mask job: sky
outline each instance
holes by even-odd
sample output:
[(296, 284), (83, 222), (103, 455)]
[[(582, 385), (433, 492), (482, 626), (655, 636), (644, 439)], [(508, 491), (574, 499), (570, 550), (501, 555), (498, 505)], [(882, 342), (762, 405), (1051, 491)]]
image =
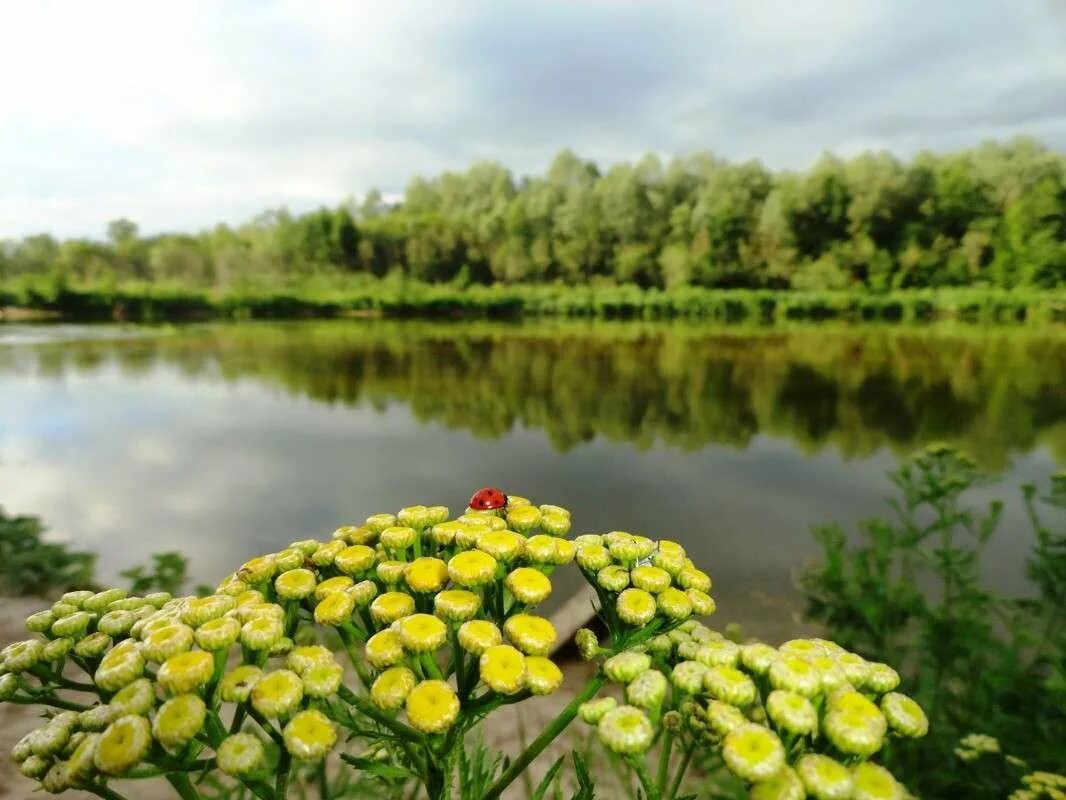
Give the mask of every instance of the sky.
[(867, 149), (888, 149), (904, 158), (921, 149), (950, 150), (1020, 134), (1034, 135), (1056, 149), (1066, 150), (1066, 3), (1056, 0), (781, 0), (694, 2), (659, 0), (488, 1), (172, 0), (136, 2), (42, 0), (0, 5), (0, 239), (48, 230), (56, 235), (102, 237), (108, 220), (127, 215), (146, 232), (204, 229), (221, 221), (240, 224), (266, 208), (309, 209), (377, 189), (396, 197), (413, 175), (461, 169), (476, 160), (497, 159), (520, 175), (542, 172), (557, 151), (566, 147), (604, 164), (654, 151), (664, 156), (708, 149), (730, 159), (758, 158), (774, 168), (805, 167), (826, 149), (846, 156)]

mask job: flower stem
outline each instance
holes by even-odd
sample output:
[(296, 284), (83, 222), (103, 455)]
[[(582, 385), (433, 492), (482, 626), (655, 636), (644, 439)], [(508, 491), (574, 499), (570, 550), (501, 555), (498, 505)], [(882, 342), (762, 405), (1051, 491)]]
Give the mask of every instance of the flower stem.
[(421, 745), (424, 741), (425, 737), (421, 735), (403, 723), (384, 714), (364, 698), (356, 694), (343, 685), (338, 690), (338, 695), (346, 702), (354, 706), (362, 713), (398, 735), (404, 739), (417, 745)]
[(585, 686), (547, 727), (525, 750), (496, 781), (482, 798), (482, 800), (496, 800), (514, 780), (552, 741), (558, 737), (574, 718), (580, 705), (595, 695), (605, 682), (605, 678), (598, 674), (589, 679)]
[(91, 784), (85, 787), (88, 792), (96, 795), (104, 800), (127, 800), (124, 796), (102, 784)]
[(680, 789), (686, 772), (694, 752), (695, 746), (691, 745), (684, 747), (684, 754), (681, 762), (671, 784), (668, 792), (666, 796), (667, 800), (672, 800)]
[(667, 785), (670, 757), (674, 739), (674, 733), (671, 729), (665, 733), (661, 747), (658, 768), (657, 779), (657, 783), (659, 787), (663, 788)]
[(183, 772), (168, 773), (166, 777), (171, 784), (183, 800), (201, 800), (201, 796), (193, 786), (187, 774)]
[(633, 756), (627, 759), (627, 761), (637, 775), (643, 789), (646, 800), (660, 800), (661, 796), (661, 788), (653, 781), (645, 763), (641, 756)]

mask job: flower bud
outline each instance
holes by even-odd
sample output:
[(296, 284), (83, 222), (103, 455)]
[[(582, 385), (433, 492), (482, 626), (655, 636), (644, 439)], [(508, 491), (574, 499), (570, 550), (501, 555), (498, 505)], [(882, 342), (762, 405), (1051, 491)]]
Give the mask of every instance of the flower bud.
[(630, 535), (619, 532), (613, 532), (605, 537), (610, 555), (615, 561), (629, 566), (646, 555), (644, 547), (638, 539)]
[(460, 708), (460, 701), (449, 684), (439, 680), (427, 680), (418, 684), (406, 697), (405, 709), (410, 723), (416, 730), (429, 734), (440, 733), (450, 728), (457, 718)]
[(919, 704), (909, 697), (903, 694), (895, 692), (890, 692), (881, 699), (881, 709), (888, 724), (893, 730), (903, 736), (911, 738), (919, 738), (925, 736), (928, 731), (928, 719)]
[(343, 667), (335, 662), (315, 664), (300, 675), (304, 685), (304, 692), (306, 696), (314, 698), (325, 698), (335, 694), (341, 684), (343, 677)]
[(654, 737), (654, 728), (644, 711), (633, 706), (622, 705), (607, 712), (598, 724), (597, 729), (601, 742), (614, 753), (632, 755), (643, 753), (650, 747)]
[(575, 560), (582, 569), (591, 573), (597, 573), (611, 564), (611, 555), (607, 548), (599, 544), (590, 544), (582, 545), (578, 544)]
[(365, 653), (366, 659), (371, 666), (379, 670), (401, 663), (405, 657), (402, 641), (397, 633), (389, 628), (375, 634), (368, 639), (365, 646)]
[(665, 571), (673, 577), (676, 577), (684, 568), (684, 556), (680, 554), (671, 552), (661, 550), (661, 549), (652, 554), (652, 564), (657, 567)]
[(603, 537), (599, 534), (581, 534), (572, 540), (574, 545), (579, 549), (588, 546), (603, 546)]
[(877, 662), (869, 663), (869, 669), (865, 681), (865, 686), (872, 691), (879, 694), (890, 692), (897, 688), (900, 683), (900, 677), (897, 671), (887, 664)]
[(108, 610), (111, 603), (124, 599), (128, 594), (126, 590), (121, 588), (111, 588), (92, 595), (82, 603), (82, 608), (86, 611), (97, 614), (101, 614)]
[(645, 653), (629, 650), (613, 656), (605, 661), (603, 665), (604, 672), (610, 680), (619, 683), (628, 683), (644, 672), (651, 668), (651, 658)]
[(515, 694), (526, 686), (526, 673), (525, 658), (521, 652), (508, 645), (496, 645), (486, 649), (480, 656), (479, 669), (481, 680), (494, 691), (506, 695)]
[(122, 775), (148, 755), (152, 742), (150, 724), (144, 716), (129, 715), (118, 718), (108, 726), (98, 742), (94, 755), (94, 764), (100, 772), (110, 775)]
[(700, 616), (708, 616), (715, 613), (716, 609), (716, 603), (710, 595), (697, 589), (689, 589), (684, 592), (691, 605), (694, 614)]
[(252, 665), (241, 665), (224, 675), (219, 683), (218, 693), (222, 700), (227, 702), (242, 703), (248, 700), (255, 685), (262, 676), (262, 672), (259, 667)]
[(777, 735), (762, 725), (747, 723), (731, 730), (723, 739), (722, 756), (728, 767), (733, 773), (746, 780), (754, 782), (768, 779), (778, 772), (785, 763), (785, 753), (783, 745)]
[(708, 641), (698, 646), (695, 658), (706, 666), (710, 667), (722, 665), (727, 666), (734, 666), (738, 663), (740, 655), (740, 649), (738, 645), (726, 639)]
[(506, 565), (514, 562), (525, 553), (525, 538), (517, 533), (507, 530), (483, 532), (478, 538), (476, 544), (477, 549), (490, 555), (497, 561)]
[(124, 650), (113, 649), (103, 657), (94, 675), (94, 681), (101, 689), (111, 692), (117, 691), (139, 678), (144, 671), (145, 663), (143, 656), (136, 650), (122, 649)]
[(83, 607), (84, 602), (93, 596), (95, 592), (88, 590), (77, 590), (64, 593), (60, 598), (61, 602), (74, 606), (79, 609)]
[(659, 708), (664, 701), (668, 687), (668, 682), (665, 676), (657, 670), (649, 669), (639, 675), (626, 686), (626, 698), (629, 704), (643, 709), (652, 710)]
[(172, 751), (176, 751), (191, 741), (202, 728), (206, 717), (206, 707), (203, 700), (195, 694), (182, 694), (167, 701), (161, 706), (153, 722), (152, 732), (156, 740)]
[(484, 620), (471, 620), (459, 626), (458, 639), (461, 647), (467, 652), (476, 656), (481, 656), (488, 649), (498, 645), (502, 642), (502, 634), (494, 623)]
[[(638, 588), (628, 588), (621, 592), (616, 601), (616, 610), (619, 618), (628, 624), (637, 627), (642, 627), (651, 621), (656, 613), (656, 602), (654, 597), (646, 591)], [(606, 571), (613, 568), (608, 567)]]
[(48, 770), (41, 782), (41, 788), (45, 791), (51, 794), (60, 794), (68, 790), (73, 786), (68, 766), (64, 761), (56, 761)]
[(334, 663), (333, 653), (328, 649), (320, 645), (305, 645), (294, 649), (289, 653), (286, 662), (287, 668), (299, 675), (316, 665)]
[(769, 717), (779, 729), (798, 735), (807, 735), (813, 733), (816, 729), (818, 721), (818, 715), (810, 700), (802, 695), (793, 692), (782, 690), (774, 690), (769, 695), (766, 701), (766, 711)]
[(128, 610), (112, 610), (102, 615), (97, 623), (97, 627), (98, 631), (113, 637), (121, 636), (128, 633), (137, 619), (134, 613)]
[(19, 770), (24, 777), (31, 779), (38, 780), (44, 777), (51, 767), (53, 762), (49, 759), (40, 757), (35, 755), (32, 755), (20, 763)]
[(885, 718), (869, 716), (854, 710), (834, 710), (827, 714), (824, 721), (824, 734), (837, 750), (847, 755), (868, 756), (878, 751), (882, 747), (885, 733)]
[(32, 633), (45, 633), (49, 631), (56, 619), (52, 611), (48, 610), (43, 610), (30, 615), (25, 619), (25, 626), (28, 631)]
[(182, 610), (181, 615), (182, 622), (194, 628), (221, 617), (236, 606), (235, 599), (227, 595), (217, 594), (204, 597), (192, 598), (187, 601)]
[(410, 590), (417, 594), (432, 594), (440, 591), (447, 585), (449, 578), (447, 565), (438, 558), (430, 557), (419, 557), (404, 567), (404, 580)]
[(266, 752), (262, 741), (254, 735), (249, 733), (237, 733), (226, 738), (219, 747), (217, 753), (217, 763), (219, 768), (228, 775), (239, 778), (251, 778), (266, 767)]
[(576, 549), (572, 542), (558, 537), (555, 541), (555, 556), (552, 564), (559, 566), (570, 564), (574, 560)]
[(82, 638), (85, 635), (89, 625), (93, 618), (92, 614), (82, 611), (78, 611), (74, 613), (57, 620), (52, 626), (51, 631), (54, 636), (59, 637), (66, 637), (76, 639)]
[(396, 525), (397, 520), (395, 516), (391, 514), (376, 514), (366, 518), (366, 526), (373, 532), (380, 535), (385, 530)]
[(610, 696), (607, 696), (591, 700), (581, 704), (578, 709), (578, 714), (584, 722), (593, 725), (597, 725), (608, 712), (616, 708), (618, 704), (615, 698)]
[(387, 669), (379, 675), (370, 688), (370, 698), (375, 705), (384, 710), (393, 711), (403, 706), (408, 696), (417, 683), (416, 675), (408, 668), (401, 665)]
[(473, 618), (481, 607), (481, 600), (479, 596), (467, 590), (452, 589), (443, 591), (437, 594), (434, 599), (434, 605), (435, 613), (444, 620), (451, 622), (463, 622)]
[(509, 528), (521, 534), (527, 535), (541, 523), (541, 512), (536, 507), (529, 505), (515, 507), (507, 511), (506, 518)]
[(622, 592), (629, 584), (629, 571), (624, 567), (616, 565), (611, 565), (599, 570), (596, 576), (596, 583), (602, 588), (611, 592)]
[(205, 622), (195, 631), (194, 636), (197, 645), (203, 649), (212, 652), (227, 649), (235, 643), (242, 630), (240, 623), (232, 617), (222, 617)]
[(355, 610), (355, 599), (350, 591), (335, 591), (330, 593), (315, 606), (314, 613), (314, 618), (317, 623), (330, 626), (338, 626), (350, 621)]
[(418, 536), (417, 532), (413, 527), (405, 526), (394, 526), (385, 530), (380, 534), (379, 541), (382, 547), (390, 554), (401, 554), (413, 546)]
[(797, 774), (791, 767), (785, 766), (773, 776), (752, 786), (750, 794), (751, 800), (803, 800), (807, 796), (804, 786)]
[(394, 627), (405, 649), (413, 653), (430, 653), (442, 647), (447, 638), (447, 626), (437, 617), (422, 613), (414, 613), (395, 622)]
[(322, 761), (335, 745), (337, 740), (337, 732), (332, 722), (319, 710), (305, 710), (295, 715), (282, 731), (286, 750), (295, 758), (304, 761)]
[(295, 569), (301, 568), (304, 562), (305, 557), (303, 552), (298, 548), (291, 546), (278, 552), (275, 556), (275, 565), (278, 571), (279, 575)]
[(355, 576), (364, 574), (374, 566), (376, 559), (375, 551), (371, 547), (364, 545), (352, 545), (337, 553), (333, 563), (335, 567), (349, 576)]
[(557, 634), (551, 622), (547, 618), (526, 614), (514, 614), (504, 624), (504, 633), (513, 644), (526, 655), (547, 655), (555, 645)]
[(71, 732), (69, 727), (50, 723), (38, 728), (34, 731), (30, 741), (30, 750), (32, 754), (41, 757), (50, 757), (58, 755), (67, 744), (70, 738)]
[(176, 622), (154, 629), (143, 638), (141, 651), (147, 661), (160, 663), (175, 655), (188, 651), (194, 643), (194, 632), (192, 628), (181, 623)]
[(740, 659), (746, 669), (757, 675), (764, 675), (768, 673), (772, 663), (779, 658), (778, 652), (771, 646), (761, 643), (754, 643), (741, 646), (740, 653)]
[(835, 657), (838, 665), (843, 671), (846, 678), (854, 687), (859, 688), (863, 686), (870, 671), (870, 664), (864, 659), (856, 654), (847, 652), (842, 652)]
[(51, 608), (54, 619), (58, 620), (66, 617), (78, 612), (80, 607), (61, 601), (57, 601)]
[(708, 669), (704, 679), (705, 687), (711, 695), (718, 699), (739, 707), (747, 706), (754, 702), (757, 696), (757, 691), (755, 685), (749, 677), (744, 673), (732, 666), (718, 665)]
[(553, 589), (550, 579), (540, 571), (529, 567), (519, 567), (510, 572), (505, 580), (506, 587), (518, 601), (527, 605), (536, 605), (547, 599)]
[(703, 689), (704, 681), (708, 667), (696, 661), (682, 661), (674, 666), (671, 675), (671, 681), (676, 688), (688, 694), (699, 694)]
[(326, 543), (320, 544), (311, 556), (312, 563), (320, 567), (326, 567), (332, 565), (337, 554), (344, 550), (347, 546), (347, 542), (343, 540), (337, 539)]
[(138, 678), (117, 692), (111, 699), (109, 706), (110, 714), (112, 721), (121, 717), (129, 715), (143, 716), (148, 714), (154, 706), (156, 701), (155, 689), (152, 683), (145, 678)]
[(7, 646), (0, 652), (0, 662), (5, 670), (12, 673), (21, 673), (29, 670), (36, 665), (41, 658), (44, 645), (40, 640), (32, 639), (13, 643)]
[(448, 563), (448, 569), (451, 579), (460, 586), (467, 588), (475, 588), (491, 582), (496, 574), (497, 560), (487, 553), (480, 550), (470, 550), (459, 553), (451, 558)]
[(581, 628), (576, 632), (574, 641), (579, 653), (584, 660), (591, 661), (598, 655), (600, 648), (598, 639), (595, 633), (591, 630), (587, 628)]
[(666, 658), (674, 652), (674, 642), (666, 635), (658, 635), (648, 640), (648, 650), (654, 655)]
[(284, 625), (282, 621), (273, 617), (260, 617), (247, 622), (241, 627), (240, 636), (242, 645), (254, 651), (271, 650), (284, 636)]
[(783, 655), (772, 663), (769, 672), (770, 683), (775, 688), (791, 691), (807, 697), (812, 697), (820, 691), (821, 683), (821, 678), (817, 670), (805, 660), (796, 656)]
[(12, 673), (8, 673), (0, 676), (0, 703), (8, 701), (16, 692), (19, 686), (19, 680), (18, 675)]
[(212, 654), (202, 651), (191, 651), (172, 656), (163, 663), (156, 676), (157, 684), (172, 694), (182, 694), (194, 691), (206, 685), (211, 678), (214, 668), (214, 660)]
[(77, 727), (84, 731), (98, 732), (104, 730), (114, 717), (114, 713), (110, 706), (106, 705), (96, 705), (78, 714)]
[(552, 694), (563, 684), (563, 673), (554, 662), (547, 658), (540, 656), (527, 656), (526, 661), (526, 676), (527, 686), (532, 694), (540, 696)]
[(253, 708), (267, 718), (278, 718), (287, 716), (294, 712), (303, 699), (303, 684), (299, 676), (291, 670), (274, 670), (262, 676), (252, 688), (250, 698)]
[(828, 800), (847, 800), (852, 797), (853, 781), (851, 774), (846, 767), (828, 756), (817, 754), (805, 754), (796, 762), (796, 770), (807, 792), (816, 798), (824, 798)]
[(406, 526), (413, 529), (421, 530), (429, 524), (430, 514), (426, 506), (420, 505), (416, 505), (401, 509), (397, 515), (397, 523), (401, 526)]
[(712, 731), (723, 737), (739, 727), (746, 725), (750, 722), (739, 709), (732, 705), (718, 700), (713, 700), (708, 703), (706, 711), (706, 720)]
[(381, 625), (390, 624), (415, 612), (415, 601), (410, 595), (400, 592), (391, 591), (378, 596), (370, 605), (370, 613), (375, 622)]
[(904, 789), (887, 769), (871, 762), (864, 762), (853, 768), (852, 775), (853, 784), (851, 797), (855, 800), (902, 800), (906, 795)]
[(571, 530), (571, 519), (569, 515), (554, 513), (547, 513), (542, 511), (540, 522), (540, 528), (544, 533), (554, 537), (564, 537)]
[(666, 571), (652, 565), (642, 565), (634, 568), (631, 572), (630, 579), (633, 586), (656, 595), (671, 586), (671, 576)]
[(112, 646), (112, 641), (111, 637), (104, 633), (98, 631), (77, 642), (73, 649), (75, 654), (81, 658), (90, 659), (95, 659), (101, 657)]
[(675, 588), (671, 587), (661, 592), (657, 597), (657, 607), (660, 613), (672, 620), (684, 620), (692, 615), (692, 604), (685, 593)]
[(712, 582), (710, 577), (705, 573), (694, 568), (686, 567), (679, 571), (676, 576), (677, 583), (683, 589), (695, 589), (705, 593), (709, 593), (712, 587)]

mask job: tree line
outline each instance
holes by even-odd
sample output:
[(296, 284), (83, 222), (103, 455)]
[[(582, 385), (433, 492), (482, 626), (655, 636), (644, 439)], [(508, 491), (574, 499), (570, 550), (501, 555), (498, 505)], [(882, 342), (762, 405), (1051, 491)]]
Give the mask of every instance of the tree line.
[(242, 226), (219, 225), (199, 233), (142, 236), (135, 222), (122, 218), (108, 224), (106, 240), (77, 238), (60, 241), (47, 233), (0, 241), (0, 281), (36, 275), (87, 286), (142, 281), (199, 287), (296, 286), (310, 282), (391, 276), (452, 285), (553, 283), (575, 285), (624, 284), (671, 289), (686, 287), (886, 291), (896, 289), (955, 286), (1055, 288), (1066, 285), (1066, 156), (1026, 137), (949, 154), (920, 153), (906, 162), (882, 151), (845, 158), (827, 154), (805, 171), (772, 171), (757, 161), (732, 163), (705, 152), (663, 160), (653, 154), (604, 168), (567, 150), (556, 155), (544, 175), (518, 178), (497, 162), (478, 162), (465, 171), (412, 179), (400, 201), (388, 204), (377, 190), (334, 207), (297, 215), (285, 209), (266, 211)]

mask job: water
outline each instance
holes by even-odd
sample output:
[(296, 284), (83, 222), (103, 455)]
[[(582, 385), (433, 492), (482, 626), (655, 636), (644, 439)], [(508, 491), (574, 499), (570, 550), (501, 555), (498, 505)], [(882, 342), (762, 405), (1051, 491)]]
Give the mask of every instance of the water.
[[(722, 619), (754, 624), (780, 613), (799, 567), (815, 553), (810, 526), (835, 519), (847, 525), (881, 510), (890, 485), (883, 476), (907, 454), (932, 441), (950, 441), (970, 450), (992, 479), (974, 498), (1015, 497), (1019, 482), (1042, 479), (1066, 462), (1066, 331), (812, 327), (766, 331), (623, 323), (457, 323), (330, 321), (179, 327), (0, 326), (0, 502), (11, 512), (39, 514), (56, 537), (98, 552), (104, 580), (164, 549), (185, 552), (198, 579), (212, 582), (253, 553), (274, 549), (296, 538), (327, 535), (338, 525), (418, 501), (460, 508), (474, 488), (488, 484), (571, 508), (580, 531), (624, 529), (677, 538), (713, 573)], [(984, 569), (997, 588), (1020, 591), (1030, 535), (1016, 503), (1011, 503)]]

